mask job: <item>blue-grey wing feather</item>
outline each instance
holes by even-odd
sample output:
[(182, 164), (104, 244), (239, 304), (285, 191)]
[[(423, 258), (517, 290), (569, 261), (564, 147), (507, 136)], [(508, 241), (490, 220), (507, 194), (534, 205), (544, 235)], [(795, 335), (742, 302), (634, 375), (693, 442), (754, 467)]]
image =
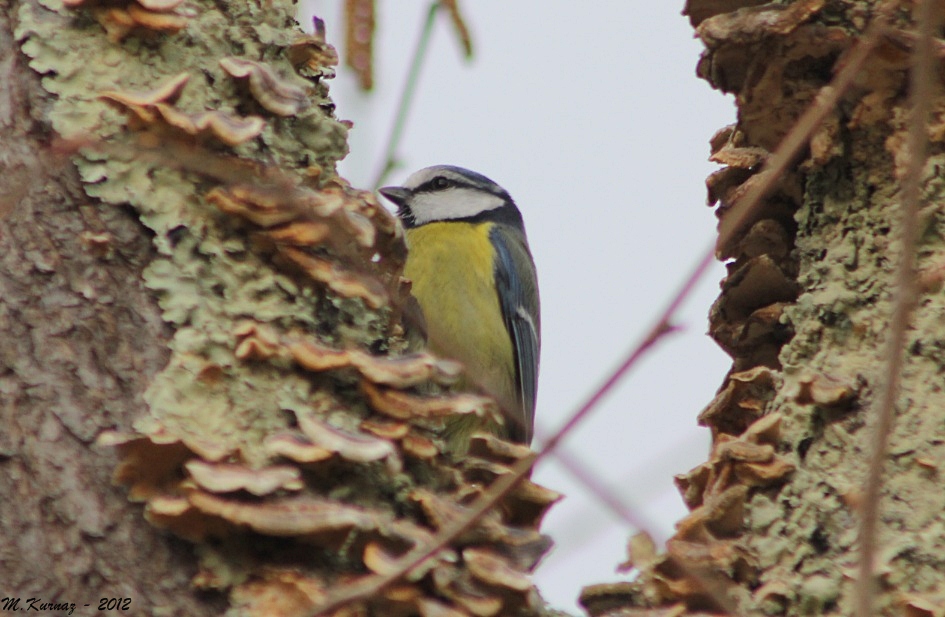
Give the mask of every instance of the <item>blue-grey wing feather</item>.
[(512, 419), (510, 430), (512, 439), (529, 444), (532, 438), (538, 379), (540, 348), (540, 310), (537, 278), (529, 249), (524, 234), (515, 228), (503, 227), (493, 227), (491, 238), (496, 250), (495, 277), (502, 315), (511, 339), (516, 367), (516, 381), (521, 407), (521, 417)]

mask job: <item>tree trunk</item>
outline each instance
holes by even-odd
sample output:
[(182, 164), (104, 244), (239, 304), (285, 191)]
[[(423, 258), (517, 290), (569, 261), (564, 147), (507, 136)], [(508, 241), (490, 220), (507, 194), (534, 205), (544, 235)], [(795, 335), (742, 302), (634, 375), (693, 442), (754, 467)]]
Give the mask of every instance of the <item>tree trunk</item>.
[(102, 599), (130, 598), (133, 613), (218, 614), (221, 601), (189, 593), (189, 579), (196, 571), (189, 546), (154, 532), (110, 480), (116, 462), (114, 452), (90, 449), (97, 434), (104, 429), (127, 425), (145, 410), (142, 393), (167, 360), (170, 330), (162, 321), (155, 297), (144, 288), (141, 274), (155, 253), (144, 228), (131, 211), (86, 198), (74, 166), (53, 150), (47, 118), (53, 103), (14, 42), (15, 11), (6, 5), (0, 15), (0, 71), (4, 75), (0, 106), (2, 188), (0, 202), (0, 407), (3, 430), (0, 434), (0, 525), (3, 535), (0, 571), (6, 597), (20, 598), (20, 610), (53, 602), (98, 608)]
[[(810, 140), (808, 148), (734, 237), (717, 248), (730, 270), (711, 315), (711, 334), (734, 358), (732, 372), (699, 420), (711, 428), (714, 445), (708, 462), (678, 480), (691, 511), (661, 557), (648, 556), (645, 541), (631, 560), (643, 571), (635, 584), (586, 589), (584, 600), (594, 615), (648, 613), (649, 607), (678, 605), (677, 615), (724, 609), (735, 614), (810, 615), (853, 615), (856, 607), (861, 509), (882, 384), (887, 376), (886, 342), (902, 250), (898, 227), (907, 130), (910, 56), (915, 40), (913, 15), (877, 3), (810, 0), (771, 4), (690, 0), (687, 11), (707, 49), (698, 70), (714, 87), (736, 94), (739, 123), (713, 137), (713, 160), (729, 166), (709, 177), (710, 200), (720, 202), (721, 225), (763, 175), (756, 173), (823, 87), (848, 63), (870, 20), (886, 10), (893, 19), (853, 84)], [(918, 257), (920, 293), (905, 347), (906, 356), (881, 493), (874, 615), (941, 615), (945, 604), (945, 497), (941, 476), (945, 458), (945, 296), (942, 292), (943, 236), (943, 153), (941, 65), (936, 67), (931, 157), (922, 176), (924, 205)]]
[(349, 614), (463, 614), (486, 611), (538, 612), (541, 604), (526, 575), (549, 544), (536, 530), (543, 513), (558, 495), (525, 481), (492, 513), (404, 577), (381, 580), (427, 547), (435, 534), (528, 450), (485, 437), (474, 441), (470, 456), (459, 463), (444, 453), (439, 434), (443, 415), (496, 412), (492, 400), (449, 389), (460, 368), (426, 354), (406, 354), (399, 317), (408, 289), (399, 277), (405, 251), (401, 228), (370, 194), (350, 188), (333, 170), (346, 151), (347, 124), (335, 119), (325, 82), (338, 58), (320, 35), (305, 36), (296, 28), (291, 2), (193, 4), (163, 0), (108, 4), (78, 0), (3, 2), (0, 14), (0, 65), (5, 84), (0, 97), (0, 403), (4, 429), (0, 436), (0, 523), (3, 533), (0, 573), (7, 599), (0, 609), (117, 610), (139, 614), (307, 615), (326, 607)]

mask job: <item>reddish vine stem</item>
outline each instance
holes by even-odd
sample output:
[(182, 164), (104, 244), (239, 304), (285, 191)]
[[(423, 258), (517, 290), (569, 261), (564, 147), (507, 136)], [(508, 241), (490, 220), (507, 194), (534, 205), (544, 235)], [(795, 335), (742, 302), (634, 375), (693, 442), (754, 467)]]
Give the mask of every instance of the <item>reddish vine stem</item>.
[(564, 449), (559, 449), (554, 455), (555, 460), (613, 514), (626, 524), (638, 530), (653, 535), (650, 531), (654, 526), (637, 509), (627, 502), (623, 496), (605, 486), (598, 478), (596, 474), (590, 469), (577, 457), (572, 455)]
[(399, 102), (391, 132), (386, 144), (382, 164), (373, 182), (373, 186), (375, 190), (381, 186), (389, 174), (397, 165), (397, 151), (412, 103), (414, 95), (418, 87), (422, 65), (427, 55), (427, 50), (432, 33), (436, 13), (441, 7), (441, 3), (437, 1), (431, 3), (426, 14), (421, 32), (410, 66), (409, 72)]

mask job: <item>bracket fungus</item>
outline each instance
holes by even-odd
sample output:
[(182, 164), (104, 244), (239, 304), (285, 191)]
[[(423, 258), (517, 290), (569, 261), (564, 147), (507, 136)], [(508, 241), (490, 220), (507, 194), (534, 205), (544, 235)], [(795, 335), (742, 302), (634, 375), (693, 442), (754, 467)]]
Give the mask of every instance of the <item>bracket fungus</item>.
[(194, 13), (182, 6), (185, 0), (127, 0), (116, 2), (106, 2), (102, 0), (63, 0), (63, 5), (70, 9), (88, 9), (106, 32), (109, 40), (114, 43), (119, 43), (132, 33), (139, 33), (155, 35), (176, 33), (187, 27)]
[(183, 72), (156, 89), (148, 91), (105, 91), (99, 95), (102, 99), (115, 105), (131, 114), (145, 127), (168, 127), (192, 136), (208, 136), (230, 146), (239, 145), (258, 136), (266, 125), (262, 119), (256, 116), (240, 117), (233, 114), (216, 110), (192, 112), (186, 112), (175, 107), (175, 103), (179, 98), (190, 76)]
[(219, 61), (221, 67), (231, 76), (238, 79), (245, 79), (248, 83), (250, 92), (263, 108), (279, 116), (292, 116), (298, 114), (310, 104), (305, 88), (292, 81), (280, 77), (266, 64), (242, 58), (228, 57)]

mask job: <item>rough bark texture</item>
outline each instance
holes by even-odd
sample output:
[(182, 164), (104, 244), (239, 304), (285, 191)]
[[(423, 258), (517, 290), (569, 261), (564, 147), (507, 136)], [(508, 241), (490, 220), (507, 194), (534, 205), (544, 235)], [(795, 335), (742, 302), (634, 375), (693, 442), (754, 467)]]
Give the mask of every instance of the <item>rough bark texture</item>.
[(142, 394), (154, 374), (166, 364), (169, 334), (153, 295), (143, 288), (141, 272), (153, 255), (150, 238), (132, 211), (91, 200), (83, 193), (78, 176), (68, 159), (53, 153), (46, 116), (50, 100), (14, 43), (12, 7), (4, 2), (0, 17), (0, 171), (0, 415), (0, 531), (0, 576), (5, 597), (21, 597), (21, 610), (29, 598), (97, 607), (101, 598), (130, 598), (134, 614), (218, 614), (221, 602), (188, 593), (195, 567), (189, 546), (156, 533), (110, 481), (117, 459), (111, 450), (91, 448), (96, 435), (104, 429), (127, 425), (145, 410)]
[[(654, 557), (638, 538), (633, 563), (643, 571), (635, 584), (589, 587), (583, 598), (592, 615), (650, 614), (657, 607), (671, 607), (674, 615), (724, 609), (737, 614), (804, 615), (853, 615), (861, 498), (880, 385), (886, 365), (885, 346), (901, 249), (897, 233), (908, 106), (908, 67), (914, 36), (910, 7), (888, 12), (892, 22), (851, 89), (812, 138), (809, 148), (732, 241), (718, 245), (719, 257), (729, 260), (729, 273), (711, 315), (711, 334), (734, 358), (733, 368), (717, 397), (699, 417), (714, 433), (710, 461), (677, 480), (692, 513), (682, 521), (664, 556)], [(876, 615), (942, 615), (945, 605), (945, 501), (941, 475), (945, 461), (945, 294), (941, 291), (945, 258), (945, 195), (942, 69), (939, 65), (934, 90), (931, 157), (923, 174), (923, 228), (918, 254), (921, 292), (909, 336), (894, 429), (891, 434), (881, 506)], [(709, 178), (710, 201), (719, 201), (721, 222), (760, 177), (757, 171), (800, 115), (846, 61), (874, 14), (892, 7), (868, 2), (805, 0), (756, 6), (756, 2), (691, 2), (687, 9), (706, 48), (698, 72), (716, 87), (736, 95), (739, 122), (712, 139), (713, 160), (728, 166)]]
[[(461, 414), (497, 415), (494, 400), (450, 388), (461, 376), (461, 366), (425, 353), (407, 354), (399, 318), (409, 287), (400, 277), (406, 248), (401, 227), (370, 193), (353, 189), (333, 172), (345, 152), (348, 123), (336, 119), (326, 83), (338, 57), (321, 35), (302, 34), (289, 1), (131, 0), (105, 4), (92, 0), (37, 0), (1, 4), (0, 67), (5, 84), (0, 101), (0, 164), (0, 402), (4, 429), (0, 434), (1, 597), (21, 598), (2, 610), (68, 603), (98, 611), (100, 598), (129, 598), (118, 609), (143, 614), (307, 615), (326, 610), (331, 614), (538, 614), (542, 604), (527, 575), (550, 544), (537, 530), (545, 509), (560, 496), (525, 479), (495, 509), (434, 556), (426, 553), (435, 533), (466, 514), (467, 506), (530, 450), (487, 436), (475, 438), (462, 461), (449, 456), (440, 435), (445, 418)], [(385, 585), (385, 576), (420, 556), (425, 562)], [(131, 489), (112, 488), (113, 478)]]

